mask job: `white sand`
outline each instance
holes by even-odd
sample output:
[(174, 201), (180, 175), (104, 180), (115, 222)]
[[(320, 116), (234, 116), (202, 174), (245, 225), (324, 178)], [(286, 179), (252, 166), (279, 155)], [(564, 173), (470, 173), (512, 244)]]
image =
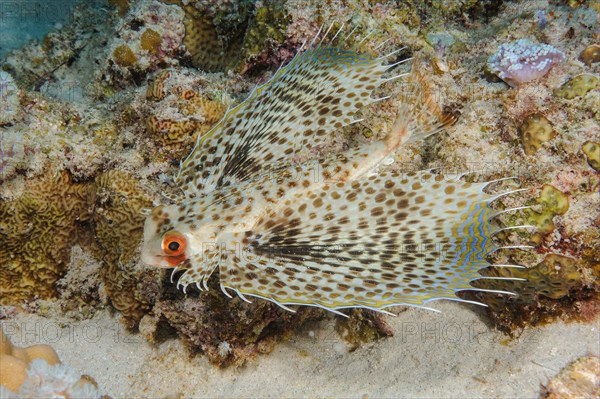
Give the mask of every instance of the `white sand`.
[(114, 398), (247, 397), (329, 397), (459, 398), (468, 397), (493, 398), (537, 398), (542, 386), (563, 367), (576, 358), (588, 354), (600, 354), (600, 323), (584, 324), (556, 323), (546, 327), (526, 330), (519, 339), (510, 341), (503, 335), (489, 329), (471, 306), (441, 302), (434, 305), (442, 314), (412, 308), (389, 321), (396, 331), (395, 336), (360, 348), (350, 353), (333, 328), (334, 320), (311, 324), (295, 334), (292, 339), (277, 346), (273, 353), (258, 358), (242, 368), (221, 370), (215, 368), (201, 355), (191, 358), (178, 340), (168, 341), (154, 348), (140, 336), (127, 334), (115, 319), (106, 313), (99, 313), (94, 319), (61, 326), (54, 321), (31, 315), (20, 315), (1, 324), (15, 344), (50, 343), (55, 347), (64, 362), (95, 378), (103, 391)]

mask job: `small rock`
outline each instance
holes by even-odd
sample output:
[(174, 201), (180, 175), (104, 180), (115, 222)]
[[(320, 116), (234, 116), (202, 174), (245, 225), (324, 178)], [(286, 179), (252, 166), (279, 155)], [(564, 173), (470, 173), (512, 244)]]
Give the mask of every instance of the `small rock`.
[(600, 44), (592, 44), (584, 49), (581, 53), (579, 58), (583, 62), (588, 66), (594, 63), (600, 62)]

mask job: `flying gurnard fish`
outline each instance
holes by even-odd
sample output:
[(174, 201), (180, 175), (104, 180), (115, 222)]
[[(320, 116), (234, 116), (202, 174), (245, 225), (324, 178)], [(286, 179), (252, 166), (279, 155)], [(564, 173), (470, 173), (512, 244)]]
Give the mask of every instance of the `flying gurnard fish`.
[[(386, 77), (387, 72), (403, 61), (388, 65), (387, 60), (399, 50), (379, 58), (333, 45), (339, 31), (328, 44), (323, 44), (325, 36), (314, 46), (316, 39), (262, 86), (255, 89), (245, 101), (231, 110), (206, 135), (199, 137), (194, 149), (182, 165), (176, 180), (182, 194), (175, 204), (156, 207), (146, 219), (142, 257), (147, 264), (182, 271), (177, 286), (197, 285), (198, 289), (207, 289), (208, 278), (218, 269), (221, 290), (229, 297), (232, 291), (245, 300), (250, 296), (267, 299), (288, 310), (289, 305), (317, 306), (336, 313), (345, 308), (365, 308), (385, 312), (385, 308), (398, 305), (424, 307), (431, 300), (445, 299), (469, 302), (458, 297), (458, 292), (467, 290), (505, 292), (475, 288), (470, 282), (487, 277), (479, 271), (490, 266), (485, 256), (496, 249), (491, 238), (498, 231), (490, 220), (498, 213), (488, 205), (499, 196), (483, 192), (488, 183), (468, 183), (459, 178), (450, 180), (432, 172), (404, 173), (377, 169), (405, 143), (424, 138), (440, 130), (447, 121), (441, 121), (439, 109), (425, 94), (424, 81), (415, 73)], [(331, 132), (353, 123), (359, 108), (379, 100), (370, 96), (383, 83), (403, 76), (417, 83), (414, 93), (400, 107), (397, 120), (384, 138), (343, 152), (298, 162), (297, 150), (317, 148), (331, 141)]]

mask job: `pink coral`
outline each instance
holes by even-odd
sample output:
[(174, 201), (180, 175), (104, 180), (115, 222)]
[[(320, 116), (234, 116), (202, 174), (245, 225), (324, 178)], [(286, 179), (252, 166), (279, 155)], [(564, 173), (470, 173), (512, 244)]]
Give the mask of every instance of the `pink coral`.
[(498, 76), (512, 87), (537, 79), (545, 75), (554, 65), (559, 64), (565, 59), (564, 53), (549, 45), (543, 44), (537, 44), (527, 39), (521, 39), (510, 43), (501, 45), (496, 53), (490, 56), (488, 60), (488, 65), (491, 71), (497, 74)]

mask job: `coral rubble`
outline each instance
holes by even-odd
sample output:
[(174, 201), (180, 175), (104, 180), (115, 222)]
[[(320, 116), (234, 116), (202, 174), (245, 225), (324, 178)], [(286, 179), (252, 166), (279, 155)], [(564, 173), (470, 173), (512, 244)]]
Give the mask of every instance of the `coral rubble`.
[(600, 397), (600, 360), (598, 356), (590, 355), (576, 360), (560, 371), (560, 373), (551, 379), (548, 384), (544, 387), (544, 391), (541, 396), (542, 399), (579, 399)]
[(164, 322), (176, 331), (191, 350), (199, 350), (206, 354), (211, 362), (219, 366), (240, 365), (259, 354), (264, 354), (272, 351), (277, 341), (288, 336), (306, 321), (322, 318), (324, 314), (322, 310), (314, 308), (301, 308), (295, 313), (288, 312), (269, 302), (262, 301), (251, 304), (243, 302), (240, 298), (230, 299), (223, 295), (216, 284), (210, 284), (211, 290), (183, 297), (180, 293), (169, 290), (156, 303), (153, 309), (153, 323)]

